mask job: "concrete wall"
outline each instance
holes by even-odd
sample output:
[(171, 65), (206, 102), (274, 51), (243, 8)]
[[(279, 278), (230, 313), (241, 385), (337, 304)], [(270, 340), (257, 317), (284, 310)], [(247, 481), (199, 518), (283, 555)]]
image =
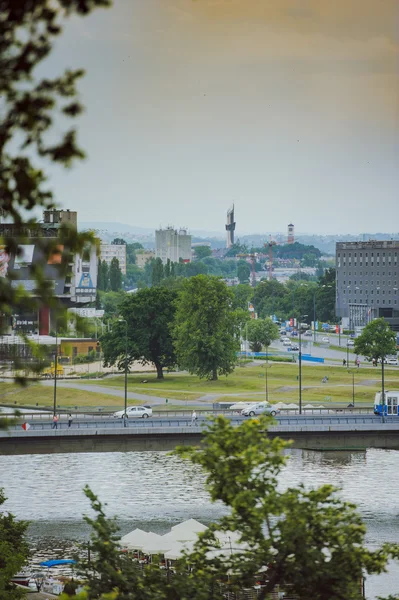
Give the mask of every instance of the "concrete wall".
[[(201, 442), (202, 436), (200, 427), (170, 427), (167, 432), (161, 428), (148, 428), (142, 427), (138, 430), (119, 428), (111, 430), (98, 429), (88, 434), (86, 430), (72, 429), (58, 430), (0, 432), (0, 454), (42, 454), (78, 452), (96, 452), (159, 451), (172, 450), (179, 445), (197, 445)], [(352, 425), (282, 426), (272, 427), (269, 432), (270, 437), (278, 436), (286, 440), (293, 440), (292, 447), (311, 450), (363, 450), (368, 448), (399, 449), (399, 424), (380, 423), (378, 424)]]

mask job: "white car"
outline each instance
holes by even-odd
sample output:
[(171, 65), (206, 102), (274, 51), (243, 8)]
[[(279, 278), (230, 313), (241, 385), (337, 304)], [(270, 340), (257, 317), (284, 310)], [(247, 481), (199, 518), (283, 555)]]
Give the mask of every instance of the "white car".
[(283, 345), (284, 346), (291, 346), (291, 340), (286, 338), (285, 340), (284, 338)]
[(387, 357), (385, 360), (385, 364), (394, 366), (398, 366), (398, 358), (392, 357)]
[(313, 334), (314, 333), (310, 330), (308, 330), (304, 332), (304, 336), (309, 337), (311, 337)]
[(329, 344), (330, 342), (329, 338), (327, 337), (322, 337), (321, 341), (322, 343), (326, 343)]
[(350, 347), (354, 346), (355, 343), (353, 339), (348, 339), (347, 342), (347, 346), (352, 346)]
[(276, 408), (267, 402), (262, 402), (255, 404), (253, 404), (246, 408), (241, 411), (241, 415), (246, 416), (253, 416), (257, 415), (264, 414), (275, 416), (280, 413), (280, 410)]
[[(143, 406), (132, 406), (127, 408), (126, 413), (126, 418), (147, 418), (152, 416), (152, 408)], [(114, 413), (113, 416), (115, 418), (123, 418), (126, 411), (122, 410)]]

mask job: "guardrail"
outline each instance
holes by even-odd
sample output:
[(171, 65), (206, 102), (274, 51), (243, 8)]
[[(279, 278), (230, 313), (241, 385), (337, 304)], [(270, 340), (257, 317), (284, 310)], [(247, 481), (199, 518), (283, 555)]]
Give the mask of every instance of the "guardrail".
[[(373, 407), (356, 407), (352, 408), (336, 406), (327, 408), (302, 408), (302, 415), (318, 416), (327, 415), (345, 414), (349, 415), (364, 414), (374, 415), (374, 411)], [(106, 411), (96, 412), (86, 411), (78, 412), (74, 411), (56, 410), (61, 419), (67, 420), (69, 414), (71, 414), (73, 420), (79, 419), (94, 420), (109, 420), (113, 415), (115, 411)], [(51, 421), (53, 417), (53, 411), (35, 411), (31, 413), (25, 412), (19, 415), (18, 419), (22, 421), (37, 420), (47, 420)], [(217, 416), (221, 415), (228, 416), (239, 416), (239, 411), (234, 411), (227, 409), (210, 409), (195, 409), (198, 416)], [(192, 410), (157, 411), (153, 409), (153, 418), (189, 417), (191, 420)], [(299, 408), (285, 408), (280, 410), (279, 416), (294, 416), (299, 415)], [(0, 414), (4, 418), (14, 418), (14, 414), (9, 413)], [(142, 419), (144, 422), (150, 420), (151, 419)]]

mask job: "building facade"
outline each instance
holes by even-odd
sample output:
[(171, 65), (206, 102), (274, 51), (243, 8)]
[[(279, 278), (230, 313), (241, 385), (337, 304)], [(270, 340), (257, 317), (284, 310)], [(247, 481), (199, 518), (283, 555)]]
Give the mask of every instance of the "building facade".
[(166, 264), (168, 259), (172, 262), (178, 262), (181, 260), (184, 262), (191, 262), (191, 237), (185, 229), (176, 230), (169, 226), (168, 228), (155, 231), (156, 245), (156, 258), (161, 258), (163, 264)]
[(119, 267), (122, 273), (122, 274), (126, 275), (126, 244), (111, 244), (101, 243), (100, 248), (100, 256), (101, 260), (106, 262), (110, 266), (113, 258), (117, 258), (119, 262)]
[(139, 251), (141, 250), (137, 251), (136, 252), (136, 263), (137, 267), (142, 268), (144, 268), (147, 263), (148, 262), (152, 259), (155, 258), (155, 252), (148, 250)]
[(399, 331), (399, 241), (381, 241), (371, 240), (366, 242), (341, 242), (336, 244), (336, 314), (342, 319), (343, 325), (352, 328), (364, 326), (374, 318), (384, 317), (394, 330)]
[[(97, 275), (97, 264), (96, 247), (88, 246), (83, 250), (81, 255), (72, 255), (62, 243), (57, 248), (57, 252), (47, 257), (45, 251), (46, 240), (54, 240), (59, 239), (61, 227), (66, 225), (73, 229), (77, 229), (77, 212), (67, 210), (46, 210), (43, 214), (43, 221), (35, 224), (27, 224), (22, 226), (4, 223), (0, 224), (0, 236), (4, 239), (13, 237), (17, 239), (25, 238), (23, 242), (19, 247), (19, 253), (8, 255), (5, 245), (0, 246), (0, 276), (12, 278), (12, 287), (21, 287), (35, 298), (36, 282), (34, 272), (36, 266), (40, 266), (45, 280), (51, 283), (54, 295), (67, 308), (74, 306), (84, 306), (95, 301), (96, 297)], [(38, 311), (24, 314), (14, 314), (4, 328), (9, 333), (38, 333), (42, 335), (48, 335), (51, 329), (55, 328), (55, 311), (48, 306), (42, 306)], [(67, 271), (60, 270), (61, 261), (66, 261), (68, 265)]]

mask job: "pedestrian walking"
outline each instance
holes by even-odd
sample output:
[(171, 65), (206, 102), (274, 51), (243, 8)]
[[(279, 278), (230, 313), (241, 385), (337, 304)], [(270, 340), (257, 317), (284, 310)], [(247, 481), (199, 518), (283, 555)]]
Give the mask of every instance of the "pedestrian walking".
[(73, 420), (72, 416), (69, 412), (68, 417), (68, 428), (70, 428), (72, 424), (72, 420)]
[(356, 359), (356, 365), (358, 369), (360, 366), (360, 360), (358, 356)]
[(59, 419), (58, 415), (54, 414), (53, 419), (52, 429), (58, 429), (58, 421)]
[(346, 364), (346, 360), (344, 357), (343, 361), (343, 365), (345, 368)]
[(191, 422), (192, 426), (197, 424), (197, 415), (195, 411), (195, 409), (192, 413), (192, 415)]

